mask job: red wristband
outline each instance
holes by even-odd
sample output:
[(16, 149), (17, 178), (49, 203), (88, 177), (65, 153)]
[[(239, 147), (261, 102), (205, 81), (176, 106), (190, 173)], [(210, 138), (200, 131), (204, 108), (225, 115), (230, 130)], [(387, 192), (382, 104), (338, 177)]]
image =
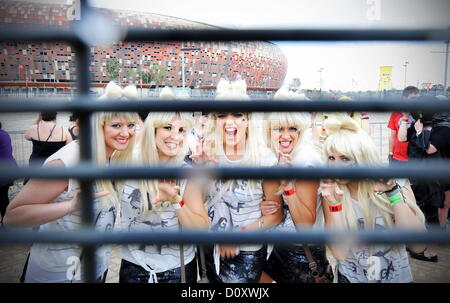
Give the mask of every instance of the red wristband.
[(178, 203), (173, 204), (173, 208), (176, 210), (181, 209), (184, 205), (184, 201), (182, 200)]
[(402, 121), (408, 123), (409, 121), (409, 119), (407, 118), (403, 118)]
[(330, 212), (338, 212), (342, 211), (342, 204), (338, 204), (340, 205), (329, 205), (329, 208)]
[(284, 195), (289, 196), (293, 195), (295, 193), (295, 189), (294, 188), (290, 188), (292, 189), (286, 190), (283, 191)]

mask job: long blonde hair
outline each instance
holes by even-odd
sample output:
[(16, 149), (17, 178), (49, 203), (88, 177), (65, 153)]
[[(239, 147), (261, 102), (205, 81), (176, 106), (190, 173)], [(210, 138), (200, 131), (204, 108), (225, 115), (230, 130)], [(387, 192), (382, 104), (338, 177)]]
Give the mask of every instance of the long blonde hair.
[[(93, 156), (96, 163), (100, 166), (106, 166), (108, 161), (113, 164), (117, 163), (123, 165), (128, 165), (131, 161), (133, 151), (136, 141), (136, 134), (131, 138), (126, 150), (124, 151), (114, 151), (110, 159), (106, 159), (106, 148), (105, 144), (99, 144), (99, 142), (105, 142), (104, 131), (104, 126), (116, 117), (132, 122), (136, 124), (140, 121), (139, 115), (137, 113), (129, 112), (101, 112), (93, 114), (93, 132), (94, 152)], [(119, 102), (127, 102), (123, 100), (135, 100), (137, 97), (137, 90), (135, 86), (129, 85), (123, 89), (113, 81), (110, 81), (105, 88), (104, 94), (99, 97), (97, 101), (112, 100)], [(111, 193), (109, 195), (100, 199), (102, 207), (104, 208), (108, 207), (111, 203), (117, 208), (120, 203), (120, 199), (119, 194), (123, 185), (123, 181), (115, 182), (115, 187), (111, 181), (112, 180), (96, 180), (96, 186), (98, 191), (108, 190)]]
[[(114, 164), (128, 165), (131, 160), (133, 149), (135, 145), (135, 135), (132, 136), (126, 150), (122, 151), (114, 151), (110, 159), (107, 159), (104, 133), (104, 126), (116, 117), (135, 123), (138, 123), (139, 119), (139, 115), (136, 113), (120, 112), (101, 112), (93, 114), (93, 134), (94, 150), (93, 157), (95, 162), (100, 166), (105, 166), (109, 163)], [(116, 187), (115, 189), (111, 180), (96, 180), (96, 191), (102, 191), (106, 190), (111, 193), (107, 196), (99, 199), (103, 208), (107, 208), (112, 203), (116, 208), (119, 206), (120, 200), (118, 193), (123, 185), (123, 182), (116, 182)], [(103, 141), (103, 145), (99, 143)]]
[[(355, 161), (356, 165), (371, 167), (381, 166), (381, 160), (374, 143), (372, 139), (367, 133), (362, 130), (354, 120), (347, 116), (336, 116), (328, 118), (325, 122), (325, 128), (329, 135), (323, 146), (323, 153), (324, 161), (327, 162), (330, 155), (334, 152), (339, 153)], [(357, 203), (363, 211), (365, 221), (365, 225), (369, 230), (374, 226), (374, 222), (376, 211), (380, 213), (384, 219), (385, 224), (391, 229), (394, 224), (393, 217), (394, 213), (390, 204), (385, 195), (380, 195), (374, 192), (375, 180), (360, 180), (358, 183), (358, 194), (357, 202), (353, 201), (350, 195), (350, 191), (346, 185), (339, 185), (339, 187), (344, 193), (342, 207), (346, 225), (349, 230), (357, 230), (357, 219), (351, 203)], [(423, 222), (425, 220), (422, 212), (415, 202), (405, 197), (405, 201), (414, 211), (417, 217)]]
[[(192, 113), (176, 112), (151, 112), (147, 117), (144, 124), (143, 137), (137, 147), (137, 155), (136, 159), (139, 165), (148, 166), (156, 166), (161, 165), (156, 144), (156, 129), (166, 125), (175, 119), (179, 119), (183, 122), (186, 132), (190, 130), (193, 122)], [(155, 197), (159, 194), (155, 180), (140, 180), (139, 185), (141, 196), (141, 214), (146, 214), (149, 210), (154, 209), (150, 205), (149, 197)], [(165, 165), (176, 166), (182, 166), (188, 147), (186, 138), (185, 136), (183, 143), (176, 156), (175, 156)], [(168, 203), (160, 203), (159, 206), (165, 207)]]
[[(264, 141), (262, 137), (263, 119), (263, 115), (259, 113), (248, 113), (247, 115), (248, 125), (246, 131), (246, 135), (245, 152), (244, 157), (237, 166), (252, 166), (257, 167), (261, 165), (261, 146), (264, 146)], [(216, 98), (218, 100), (223, 100), (238, 99), (250, 101), (249, 97), (246, 93), (246, 85), (244, 80), (239, 79), (230, 84), (227, 80), (222, 79), (218, 84), (218, 94)], [(217, 127), (217, 120), (216, 113), (210, 113), (208, 117), (208, 121), (205, 127), (205, 138), (209, 139), (213, 141), (212, 148), (212, 153), (215, 158), (226, 157), (223, 142), (224, 139), (223, 134)], [(235, 180), (228, 180), (222, 187), (220, 193), (218, 193), (210, 203), (214, 203), (219, 200), (232, 186)], [(248, 180), (250, 195), (257, 189), (258, 180)]]

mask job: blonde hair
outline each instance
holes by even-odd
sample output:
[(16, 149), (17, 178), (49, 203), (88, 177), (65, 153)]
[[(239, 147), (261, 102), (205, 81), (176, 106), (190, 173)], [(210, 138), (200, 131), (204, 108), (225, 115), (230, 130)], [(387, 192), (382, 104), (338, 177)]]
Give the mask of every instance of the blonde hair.
[(275, 145), (274, 147), (271, 138), (271, 133), (273, 128), (277, 126), (294, 127), (299, 131), (299, 137), (291, 153), (290, 154), (293, 158), (297, 156), (302, 148), (307, 146), (315, 149), (310, 139), (306, 136), (306, 132), (309, 127), (309, 118), (306, 114), (298, 112), (282, 112), (278, 113), (272, 113), (268, 114), (264, 124), (264, 133), (268, 148), (269, 146), (275, 153), (277, 149)]
[[(251, 166), (258, 167), (261, 163), (261, 157), (260, 152), (261, 146), (264, 146), (264, 141), (262, 137), (262, 123), (263, 116), (258, 113), (248, 113), (247, 115), (248, 125), (246, 131), (245, 153), (244, 157), (237, 166)], [(235, 82), (231, 83), (227, 80), (221, 79), (217, 86), (218, 94), (216, 100), (240, 99), (249, 101), (250, 99), (246, 92), (246, 87), (245, 80), (238, 78)], [(223, 145), (223, 133), (217, 129), (217, 124), (216, 113), (210, 113), (205, 128), (205, 138), (212, 139), (212, 154), (216, 157), (225, 157), (225, 151)], [(210, 203), (214, 203), (219, 200), (232, 186), (235, 180), (228, 180), (222, 187), (221, 191), (213, 199)], [(258, 181), (254, 180), (250, 180), (248, 181), (250, 193), (251, 195), (257, 188)]]
[[(116, 117), (132, 122), (137, 124), (140, 120), (138, 113), (126, 112), (100, 112), (93, 114), (93, 133), (94, 151), (93, 157), (95, 162), (100, 166), (105, 166), (109, 163), (119, 163), (125, 165), (129, 164), (131, 160), (136, 137), (137, 136), (133, 135), (125, 151), (114, 151), (110, 159), (106, 159), (106, 144), (99, 144), (99, 142), (105, 142), (104, 131), (104, 126)], [(123, 89), (113, 81), (110, 81), (106, 86), (104, 94), (98, 98), (98, 101), (108, 99), (120, 102), (124, 100), (137, 99), (137, 91), (135, 86), (128, 86)], [(96, 180), (96, 190), (101, 191), (107, 190), (111, 193), (107, 196), (99, 199), (103, 208), (107, 208), (111, 203), (117, 208), (120, 203), (120, 198), (117, 193), (121, 191), (120, 187), (123, 186), (123, 181), (115, 183), (120, 188), (115, 188), (111, 180)]]
[[(108, 165), (108, 160), (111, 163), (119, 163), (125, 165), (130, 164), (133, 149), (135, 145), (135, 134), (131, 139), (125, 151), (114, 151), (110, 159), (106, 158), (106, 150), (104, 132), (104, 126), (116, 117), (136, 123), (140, 120), (138, 113), (116, 112), (102, 112), (93, 114), (94, 131), (93, 134), (94, 149), (93, 157), (95, 162), (100, 166), (104, 166)], [(119, 189), (115, 189), (111, 180), (96, 180), (96, 191), (102, 191), (106, 190), (110, 192), (109, 195), (99, 199), (103, 208), (107, 208), (112, 203), (117, 208), (121, 202), (117, 192), (120, 192), (120, 188), (123, 184), (123, 182), (119, 182), (115, 185), (119, 186)], [(103, 144), (99, 144), (99, 142), (103, 142)]]
[[(174, 120), (179, 119), (183, 122), (186, 131), (189, 131), (193, 122), (192, 113), (176, 112), (151, 112), (147, 117), (144, 124), (143, 137), (137, 147), (137, 157), (136, 159), (139, 165), (148, 166), (157, 166), (161, 164), (156, 143), (156, 132), (157, 128), (164, 126)], [(141, 214), (144, 214), (153, 208), (149, 206), (151, 202), (148, 197), (155, 197), (159, 194), (155, 180), (148, 180), (144, 179), (139, 181), (139, 186), (141, 194)], [(171, 159), (167, 164), (173, 166), (181, 166), (188, 149), (186, 137), (176, 156)], [(168, 203), (162, 203), (158, 206), (166, 207)]]
[[(357, 165), (372, 167), (381, 166), (381, 161), (375, 145), (372, 139), (367, 133), (362, 130), (354, 120), (347, 116), (329, 117), (325, 122), (325, 127), (329, 136), (324, 143), (323, 148), (324, 161), (328, 162), (328, 157), (334, 152), (339, 153), (355, 161)], [(350, 195), (350, 191), (346, 185), (339, 185), (340, 189), (344, 192), (342, 207), (346, 225), (349, 230), (357, 230), (357, 219), (351, 203), (357, 203), (363, 211), (366, 227), (371, 229), (374, 223), (374, 217), (377, 210), (384, 219), (386, 225), (391, 229), (394, 224), (393, 217), (394, 213), (390, 204), (385, 195), (380, 195), (374, 192), (375, 180), (360, 180), (358, 183), (358, 194), (357, 202), (353, 201)], [(415, 202), (405, 198), (405, 202), (412, 208), (419, 219), (424, 223), (424, 216), (422, 212)]]

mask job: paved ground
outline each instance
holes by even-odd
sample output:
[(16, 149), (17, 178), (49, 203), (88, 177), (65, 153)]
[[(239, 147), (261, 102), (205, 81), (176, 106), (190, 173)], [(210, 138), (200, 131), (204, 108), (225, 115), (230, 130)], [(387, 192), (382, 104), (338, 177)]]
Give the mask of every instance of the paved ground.
[[(410, 258), (410, 262), (413, 273), (414, 281), (418, 283), (450, 283), (450, 246), (445, 247), (441, 246), (438, 249), (439, 262), (435, 263), (421, 261)], [(22, 272), (23, 266), (30, 246), (0, 246), (0, 283), (17, 283)], [(111, 262), (106, 283), (118, 283), (118, 273), (120, 265), (120, 246), (114, 246), (112, 254)]]

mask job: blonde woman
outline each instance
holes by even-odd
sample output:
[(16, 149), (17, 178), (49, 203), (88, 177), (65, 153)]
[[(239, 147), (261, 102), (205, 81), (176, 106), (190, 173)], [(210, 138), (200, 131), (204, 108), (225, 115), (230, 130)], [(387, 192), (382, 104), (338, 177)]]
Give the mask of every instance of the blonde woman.
[[(121, 224), (123, 229), (127, 231), (177, 231), (181, 228), (194, 229), (208, 229), (209, 221), (203, 202), (201, 191), (193, 182), (183, 180), (179, 182), (164, 180), (144, 180), (138, 181), (128, 180), (125, 185), (122, 197), (122, 211)], [(180, 251), (183, 251), (186, 276), (186, 282), (194, 284), (197, 280), (197, 272), (196, 253), (194, 245), (162, 244), (164, 245), (128, 245), (122, 247), (122, 259), (120, 271), (120, 283), (181, 283), (181, 261)], [(186, 136), (192, 125), (192, 113), (167, 113), (150, 113), (145, 120), (142, 139), (135, 152), (134, 163), (143, 166), (151, 166), (164, 165), (181, 167), (185, 165), (183, 161), (187, 150)]]
[[(81, 227), (81, 219), (78, 181), (73, 179), (65, 180), (55, 180), (31, 179), (16, 196), (8, 207), (4, 221), (5, 225), (13, 227), (28, 227), (41, 225), (39, 231), (63, 232), (76, 230)], [(131, 157), (134, 141), (135, 124), (139, 118), (137, 114), (131, 113), (96, 113), (93, 119), (93, 132), (94, 162), (101, 166), (111, 163), (127, 164)], [(80, 265), (82, 261), (81, 247), (76, 244), (57, 244), (37, 243), (32, 246), (26, 267), (25, 282), (80, 282), (82, 270)], [(114, 183), (109, 180), (95, 181), (95, 195), (94, 208), (95, 228), (100, 231), (111, 231), (114, 226), (120, 199), (118, 194), (120, 183)], [(79, 158), (79, 142), (75, 140), (62, 148), (47, 159), (43, 167), (64, 167), (68, 168), (77, 165)], [(107, 273), (110, 248), (102, 245), (97, 251), (97, 262), (96, 275), (98, 281), (104, 281)]]
[[(267, 116), (266, 123), (266, 133), (270, 148), (278, 157), (278, 166), (315, 167), (322, 166), (322, 161), (319, 153), (312, 143), (308, 130), (310, 122), (309, 114), (291, 112), (293, 113), (272, 113)], [(315, 271), (322, 277), (328, 264), (325, 254), (325, 247), (321, 245), (309, 245), (306, 249), (310, 251), (316, 264), (314, 272), (310, 269), (310, 261), (306, 256), (304, 244), (295, 244), (275, 245), (264, 267), (265, 274), (260, 282), (270, 282), (274, 280), (279, 283), (310, 283), (315, 282)], [(319, 185), (319, 181), (303, 180), (281, 180), (278, 194), (282, 196), (283, 202), (283, 220), (274, 230), (279, 231), (287, 231), (292, 232), (298, 229), (319, 229), (323, 227), (323, 214), (321, 205), (317, 203), (317, 193)], [(279, 204), (265, 200), (262, 204), (262, 214), (271, 214), (279, 208)]]
[[(206, 206), (211, 223), (211, 231), (233, 231), (237, 232), (258, 231), (264, 230), (274, 226), (281, 221), (282, 211), (280, 207), (274, 214), (263, 216), (261, 212), (260, 205), (264, 198), (281, 203), (281, 197), (274, 194), (278, 189), (278, 183), (261, 180), (216, 180), (211, 182), (206, 194)], [(222, 166), (270, 166), (276, 164), (276, 159), (269, 149), (263, 147), (261, 128), (261, 119), (252, 113), (226, 112), (209, 114), (202, 155), (210, 164)], [(210, 282), (217, 283), (254, 283), (259, 281), (266, 256), (266, 247), (261, 244), (251, 245), (223, 245), (207, 246), (205, 249), (207, 276)], [(249, 99), (245, 92), (245, 86), (240, 79), (237, 83), (230, 84), (230, 88), (221, 93), (218, 99)], [(196, 162), (201, 158), (195, 156)], [(217, 87), (228, 87), (222, 84)]]
[[(321, 181), (320, 189), (326, 224), (330, 229), (345, 231), (372, 230), (383, 232), (396, 228), (416, 230), (425, 230), (424, 221), (424, 215), (415, 203), (414, 196), (408, 182), (402, 187), (392, 181), (350, 180), (338, 179)], [(405, 245), (356, 245), (352, 246), (332, 245), (330, 250), (338, 263), (337, 267), (338, 279), (339, 283), (352, 282), (412, 282), (413, 278), (411, 272)], [(349, 117), (342, 116), (338, 119), (330, 117), (325, 123), (325, 127), (329, 135), (324, 144), (324, 158), (329, 166), (335, 167), (362, 166), (373, 167), (382, 164), (372, 139)], [(417, 246), (409, 248), (416, 252), (422, 252), (426, 247)]]

